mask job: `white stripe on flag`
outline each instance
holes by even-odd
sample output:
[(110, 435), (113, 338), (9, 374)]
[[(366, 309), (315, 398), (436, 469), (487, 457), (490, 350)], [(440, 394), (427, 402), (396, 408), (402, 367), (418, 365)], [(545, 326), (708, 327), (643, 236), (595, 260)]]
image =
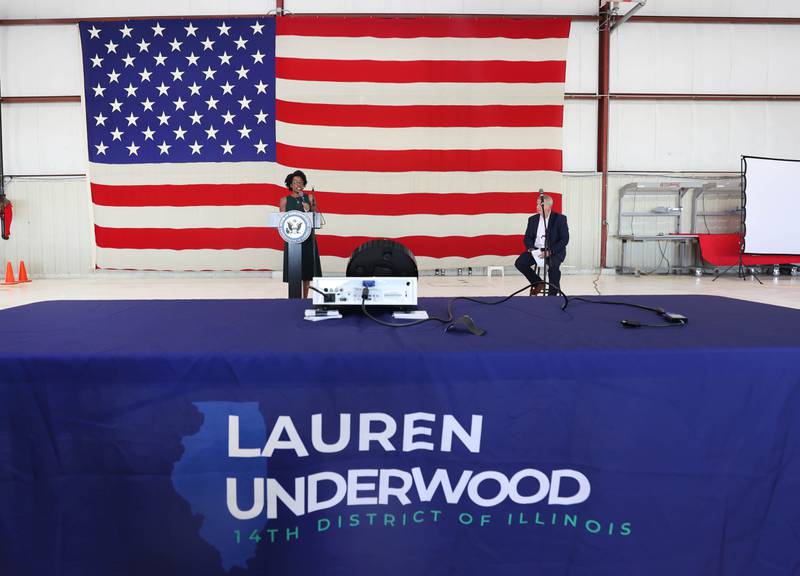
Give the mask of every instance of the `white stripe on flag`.
[(303, 125), (276, 122), (276, 128), (281, 143), (300, 147), (313, 143), (314, 148), (390, 150), (474, 150), (497, 149), (561, 149), (563, 129), (551, 127), (473, 127), (377, 128)]
[(320, 37), (277, 35), (276, 40), (276, 57), (291, 58), (337, 60), (435, 61), (549, 61), (562, 60), (566, 51), (568, 38), (524, 39), (494, 38), (386, 38), (360, 37)]
[(446, 82), (432, 83), (381, 83), (359, 82), (331, 82), (292, 80), (277, 78), (276, 95), (278, 100), (307, 103), (361, 105), (552, 105), (562, 106), (564, 85), (560, 83), (450, 83)]

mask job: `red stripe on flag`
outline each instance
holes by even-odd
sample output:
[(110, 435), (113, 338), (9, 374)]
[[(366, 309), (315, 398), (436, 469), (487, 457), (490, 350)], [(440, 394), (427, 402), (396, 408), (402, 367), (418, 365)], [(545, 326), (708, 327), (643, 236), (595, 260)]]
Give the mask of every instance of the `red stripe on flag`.
[[(321, 212), (332, 214), (352, 214), (385, 216), (422, 214), (445, 215), (451, 214), (474, 215), (489, 213), (534, 213), (538, 196), (534, 191), (526, 192), (438, 193), (379, 194), (375, 193), (344, 193), (316, 191), (315, 195)], [(116, 207), (140, 207), (163, 206), (181, 207), (202, 206), (278, 206), (281, 198), (287, 195), (286, 188), (270, 184), (158, 186), (114, 186), (91, 184), (93, 204)], [(560, 211), (561, 194), (550, 193), (554, 200), (554, 210)]]
[[(262, 228), (149, 229), (107, 228), (95, 226), (97, 245), (102, 248), (121, 249), (164, 249), (179, 250), (202, 249), (237, 249), (254, 248), (283, 250), (283, 242), (274, 229)], [(524, 249), (522, 234), (514, 235), (486, 235), (474, 237), (450, 236), (446, 237), (412, 236), (396, 238), (417, 256), (436, 257), (474, 257), (486, 255), (509, 256), (521, 253)], [(375, 238), (329, 236), (319, 235), (318, 240), (321, 255), (348, 258), (358, 245)]]
[(277, 159), (283, 165), (322, 170), (388, 172), (427, 171), (466, 171), (470, 172), (500, 170), (539, 170), (560, 172), (562, 168), (562, 150), (552, 149), (517, 150), (513, 149), (467, 150), (395, 150), (387, 151), (365, 150), (347, 150), (300, 147), (277, 143)]
[(174, 229), (168, 228), (108, 228), (95, 225), (96, 246), (104, 248), (129, 249), (168, 249), (177, 250), (200, 249), (231, 249), (262, 248), (283, 249), (283, 243), (275, 229), (264, 227)]
[(471, 38), (490, 38), (494, 37), (538, 39), (549, 38), (568, 38), (570, 29), (570, 20), (566, 18), (516, 18), (504, 17), (500, 18), (448, 17), (330, 17), (324, 18), (294, 16), (287, 18), (277, 18), (277, 35), (323, 36), (328, 37), (357, 37), (366, 36), (380, 38), (448, 37)]
[[(452, 257), (460, 257), (469, 258), (487, 255), (506, 256), (518, 255), (525, 250), (522, 232), (518, 235), (486, 235), (474, 237), (451, 236), (445, 237), (415, 236), (400, 237), (395, 239), (404, 245), (417, 257), (431, 257), (435, 258)], [(320, 254), (324, 256), (334, 256), (349, 258), (355, 248), (365, 242), (375, 238), (361, 237), (344, 237), (319, 235), (318, 240)]]
[(520, 106), (493, 105), (479, 106), (454, 105), (450, 106), (425, 105), (401, 106), (311, 104), (276, 100), (276, 119), (283, 122), (306, 125), (374, 127), (388, 128), (404, 127), (562, 127), (563, 119), (563, 107), (558, 105)]
[(561, 83), (565, 82), (566, 61), (519, 62), (515, 61), (400, 61), (303, 59), (294, 58), (276, 58), (276, 77), (283, 79), (313, 81), (397, 83), (432, 82), (480, 83), (487, 82), (520, 83)]
[(270, 184), (208, 184), (186, 185), (133, 185), (117, 186), (91, 183), (92, 201), (97, 205), (110, 206), (173, 206), (177, 207), (190, 206), (223, 206), (266, 205), (277, 206), (280, 198), (288, 194), (286, 187)]

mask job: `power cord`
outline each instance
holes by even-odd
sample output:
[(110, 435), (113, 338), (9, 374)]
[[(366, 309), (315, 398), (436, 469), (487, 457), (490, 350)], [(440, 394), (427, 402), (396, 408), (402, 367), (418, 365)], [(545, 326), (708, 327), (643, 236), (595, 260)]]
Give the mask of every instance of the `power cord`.
[(446, 324), (445, 333), (451, 330), (458, 324), (464, 324), (469, 332), (477, 336), (485, 336), (486, 330), (479, 328), (471, 317), (467, 315), (463, 315), (455, 319), (452, 309), (452, 299), (448, 306), (448, 318), (444, 319), (435, 317), (431, 317), (401, 324), (386, 322), (375, 317), (366, 309), (366, 301), (368, 297), (368, 288), (364, 287), (362, 294), (362, 301), (361, 308), (365, 316), (384, 326), (398, 328), (412, 326), (424, 323), (430, 321), (435, 321)]
[[(453, 307), (456, 301), (463, 300), (484, 305), (496, 305), (504, 303), (514, 296), (534, 286), (533, 284), (529, 284), (508, 296), (496, 301), (491, 302), (474, 298), (462, 296), (453, 298), (448, 302), (448, 315), (451, 320), (454, 316), (453, 311)], [(563, 311), (569, 303), (568, 297), (556, 286), (548, 282), (542, 282), (536, 284), (544, 284), (549, 288), (555, 289), (563, 298), (564, 302), (561, 307)], [(472, 322), (471, 318), (467, 316), (463, 316), (458, 319), (466, 323), (471, 332), (475, 333), (469, 326), (467, 321)], [(481, 333), (477, 335), (482, 335), (487, 331), (480, 329)], [(450, 325), (447, 330), (453, 327)]]
[(599, 288), (599, 283), (602, 273), (602, 267), (598, 267), (598, 272), (596, 276), (592, 281), (593, 287), (597, 295), (602, 295), (602, 294)]
[[(362, 291), (362, 299), (361, 308), (364, 315), (377, 323), (387, 327), (400, 328), (418, 325), (425, 322), (434, 321), (446, 324), (445, 333), (462, 323), (470, 333), (479, 336), (486, 335), (486, 330), (478, 327), (470, 315), (463, 315), (456, 318), (453, 307), (456, 301), (463, 300), (484, 305), (497, 305), (505, 302), (520, 293), (531, 288), (534, 284), (529, 284), (507, 296), (492, 302), (464, 296), (456, 297), (449, 300), (447, 310), (448, 314), (447, 318), (430, 317), (405, 323), (390, 323), (375, 317), (367, 310), (366, 305), (369, 295), (369, 288), (365, 286)], [(563, 311), (568, 304), (568, 298), (558, 287), (546, 282), (541, 282), (554, 289), (565, 299), (561, 307)]]
[(648, 276), (653, 274), (659, 270), (661, 266), (662, 262), (666, 261), (667, 267), (667, 273), (669, 273), (671, 266), (670, 260), (666, 256), (666, 249), (664, 245), (663, 246), (664, 242), (659, 240), (657, 243), (660, 253), (661, 257), (654, 268), (648, 271), (644, 272), (640, 272), (640, 276)]
[[(454, 306), (457, 301), (462, 300), (484, 305), (495, 305), (502, 304), (518, 294), (533, 287), (533, 284), (529, 284), (505, 297), (495, 301), (488, 301), (470, 297), (462, 296), (451, 298), (448, 303), (447, 310), (447, 318), (430, 317), (403, 323), (393, 323), (384, 321), (371, 314), (366, 306), (369, 295), (369, 288), (365, 286), (362, 291), (361, 310), (366, 317), (381, 325), (394, 328), (400, 328), (414, 326), (433, 321), (446, 324), (445, 332), (449, 331), (459, 324), (464, 324), (469, 332), (478, 336), (486, 335), (486, 330), (479, 328), (470, 316), (465, 315), (455, 318)], [(571, 301), (579, 301), (591, 304), (598, 304), (624, 306), (653, 312), (659, 315), (666, 322), (661, 324), (654, 324), (631, 320), (620, 320), (621, 325), (626, 328), (654, 327), (652, 328), (685, 326), (688, 322), (688, 317), (677, 313), (668, 312), (662, 308), (658, 308), (626, 302), (605, 300), (599, 301), (577, 296), (569, 297), (560, 288), (549, 283), (542, 282), (555, 291), (564, 299), (560, 310), (565, 311)]]
[(366, 303), (369, 297), (369, 287), (364, 286), (362, 290), (362, 296), (361, 309), (364, 315), (378, 324), (389, 327), (398, 328), (414, 326), (422, 324), (431, 321), (436, 321), (442, 323), (448, 323), (452, 321), (452, 319), (444, 319), (433, 316), (426, 318), (404, 323), (392, 323), (384, 321), (372, 315), (366, 308)]
[(661, 308), (657, 308), (626, 302), (604, 300), (602, 301), (592, 300), (582, 297), (573, 296), (567, 299), (570, 301), (576, 300), (592, 304), (599, 304), (625, 306), (653, 312), (662, 317), (666, 323), (658, 324), (652, 324), (631, 320), (621, 320), (621, 325), (627, 328), (652, 327), (679, 327), (688, 324), (688, 318), (683, 315), (666, 311)]
[[(706, 195), (704, 191), (701, 197), (703, 222), (706, 229), (706, 234), (711, 234), (711, 232), (707, 222), (706, 215)], [(696, 213), (692, 216), (696, 219)]]
[(309, 285), (309, 289), (321, 295), (325, 304), (331, 303), (335, 303), (335, 293), (326, 293), (316, 288), (312, 285)]

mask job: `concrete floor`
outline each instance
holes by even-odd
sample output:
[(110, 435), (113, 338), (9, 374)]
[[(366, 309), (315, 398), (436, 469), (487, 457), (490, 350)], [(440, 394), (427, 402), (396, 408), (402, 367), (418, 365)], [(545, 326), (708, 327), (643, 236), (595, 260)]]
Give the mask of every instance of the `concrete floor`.
[[(74, 279), (35, 279), (32, 283), (8, 286), (0, 285), (0, 309), (36, 302), (52, 300), (159, 299), (249, 299), (286, 297), (287, 287), (281, 281), (261, 274), (203, 274), (100, 272), (91, 276)], [(796, 308), (800, 308), (800, 276), (762, 276), (763, 286), (753, 279), (743, 280), (733, 275), (724, 276), (713, 282), (713, 277), (653, 275), (640, 277), (605, 274), (599, 277), (587, 274), (565, 274), (562, 278), (562, 289), (569, 295), (597, 295), (593, 280), (602, 295), (693, 294), (717, 295)], [(420, 278), (419, 297), (482, 296), (508, 295), (526, 284), (522, 276), (515, 274), (503, 277), (469, 276), (424, 276)]]

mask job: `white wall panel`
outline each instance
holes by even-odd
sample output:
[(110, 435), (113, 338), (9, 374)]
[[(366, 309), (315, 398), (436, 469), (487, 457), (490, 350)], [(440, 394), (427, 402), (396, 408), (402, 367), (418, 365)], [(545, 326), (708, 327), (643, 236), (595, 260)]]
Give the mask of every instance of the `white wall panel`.
[(284, 5), (286, 10), (295, 13), (427, 13), (450, 14), (561, 14), (584, 15), (597, 13), (597, 2), (593, 0), (439, 0), (435, 1), (425, 0), (384, 0), (380, 2), (373, 0), (285, 0)]
[(564, 110), (563, 147), (563, 168), (565, 172), (583, 172), (596, 170), (597, 130), (597, 102), (593, 100), (566, 100)]
[(82, 75), (80, 45), (77, 25), (46, 25), (42, 26), (14, 26), (0, 27), (0, 82), (3, 96), (79, 95), (82, 91)]
[(611, 90), (615, 92), (692, 93), (793, 94), (800, 93), (800, 75), (797, 71), (797, 63), (800, 58), (800, 25), (755, 25), (631, 23), (623, 26), (612, 36)]
[(703, 102), (681, 101), (612, 101), (610, 112), (610, 133), (609, 168), (614, 171), (738, 171), (741, 154), (749, 155), (794, 158), (800, 158), (800, 102)]
[(81, 174), (86, 172), (85, 120), (84, 122), (81, 103), (45, 103), (41, 104), (2, 104), (2, 125), (4, 173), (14, 175)]
[(609, 114), (609, 169), (614, 170), (630, 169), (635, 170), (644, 170), (655, 163), (656, 117), (654, 110), (655, 104), (648, 102), (611, 102)]
[(275, 0), (170, 0), (166, 2), (159, 0), (81, 0), (75, 1), (53, 0), (4, 0), (0, 5), (0, 19), (65, 18), (130, 17), (136, 16), (203, 15), (264, 14), (275, 8)]
[(597, 24), (593, 22), (572, 22), (571, 27), (567, 53), (567, 67), (565, 88), (566, 92), (579, 93), (596, 93), (598, 76), (598, 37)]
[(637, 14), (641, 15), (678, 16), (767, 17), (800, 17), (800, 4), (795, 0), (658, 0), (648, 0), (646, 6)]
[(93, 268), (93, 237), (87, 184), (84, 178), (66, 179), (12, 179), (6, 186), (7, 197), (13, 202), (14, 213), (11, 238), (7, 241), (0, 240), (0, 262), (14, 261), (15, 271), (19, 260), (24, 260), (29, 274), (33, 276), (78, 276), (90, 273)]
[[(689, 31), (693, 26), (679, 26), (662, 24), (633, 23), (624, 25), (612, 34), (611, 49), (610, 88), (612, 92), (689, 92), (691, 87), (692, 35)], [(670, 90), (661, 86), (671, 86)]]

